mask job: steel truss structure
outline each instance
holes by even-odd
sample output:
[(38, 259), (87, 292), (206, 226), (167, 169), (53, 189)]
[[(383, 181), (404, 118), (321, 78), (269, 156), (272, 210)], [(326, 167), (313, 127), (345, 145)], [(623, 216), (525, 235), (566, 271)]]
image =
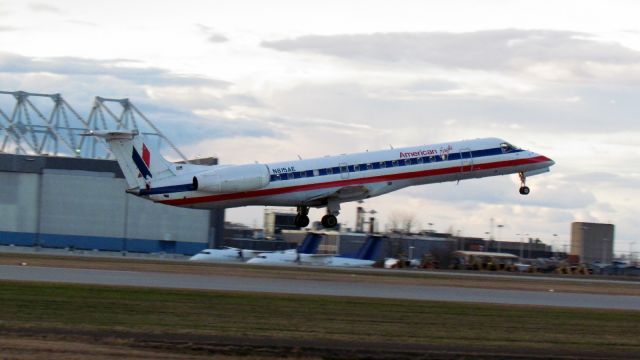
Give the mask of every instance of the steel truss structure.
[[(136, 130), (149, 140), (157, 140), (158, 150), (166, 145), (183, 161), (188, 161), (180, 150), (128, 99), (113, 99), (96, 96), (88, 117), (85, 119), (67, 103), (60, 94), (45, 94), (20, 91), (0, 91), (0, 114), (0, 153), (66, 156), (100, 159), (108, 159), (113, 158), (103, 141), (95, 137), (81, 136), (89, 130)], [(50, 108), (37, 102), (36, 99), (48, 99), (53, 102)], [(2, 110), (2, 105), (7, 103), (12, 104), (9, 111)]]

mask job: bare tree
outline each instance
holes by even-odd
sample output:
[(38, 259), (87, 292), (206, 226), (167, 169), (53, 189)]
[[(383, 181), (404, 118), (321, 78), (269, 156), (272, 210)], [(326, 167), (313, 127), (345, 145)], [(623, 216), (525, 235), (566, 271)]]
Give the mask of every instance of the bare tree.
[(387, 227), (392, 231), (396, 231), (404, 233), (411, 233), (412, 228), (417, 224), (417, 221), (414, 214), (410, 212), (402, 211), (394, 211), (389, 215)]

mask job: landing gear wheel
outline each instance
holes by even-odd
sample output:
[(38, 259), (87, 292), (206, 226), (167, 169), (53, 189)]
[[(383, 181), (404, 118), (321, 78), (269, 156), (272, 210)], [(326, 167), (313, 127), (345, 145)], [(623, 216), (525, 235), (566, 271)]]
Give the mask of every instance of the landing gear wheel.
[(336, 216), (329, 214), (322, 217), (321, 222), (322, 226), (326, 228), (333, 228), (337, 226), (337, 220)]
[(526, 186), (526, 177), (524, 173), (523, 172), (519, 172), (521, 173), (518, 173), (521, 183), (521, 188), (520, 186), (519, 193), (522, 195), (527, 195), (531, 192), (530, 191), (529, 187)]
[(294, 222), (297, 227), (304, 228), (308, 226), (310, 222), (309, 217), (306, 215), (298, 214), (295, 218)]

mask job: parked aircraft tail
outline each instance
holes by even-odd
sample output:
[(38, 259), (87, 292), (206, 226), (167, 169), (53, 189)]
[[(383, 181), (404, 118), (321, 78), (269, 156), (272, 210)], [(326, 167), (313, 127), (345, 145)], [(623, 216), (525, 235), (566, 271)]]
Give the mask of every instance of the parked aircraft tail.
[(382, 242), (385, 237), (373, 235), (369, 235), (365, 242), (354, 257), (354, 258), (364, 260), (374, 260), (379, 252)]
[(314, 254), (317, 252), (318, 248), (323, 236), (320, 234), (309, 232), (306, 236), (302, 243), (297, 247), (297, 253), (302, 254)]

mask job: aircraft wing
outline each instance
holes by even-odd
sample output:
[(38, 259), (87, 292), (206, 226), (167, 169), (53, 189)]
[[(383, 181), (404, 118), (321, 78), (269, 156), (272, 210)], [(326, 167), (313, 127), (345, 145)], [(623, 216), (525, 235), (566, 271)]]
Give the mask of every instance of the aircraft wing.
[(343, 187), (334, 192), (329, 194), (325, 194), (309, 199), (310, 202), (332, 198), (333, 199), (337, 199), (345, 201), (352, 199), (359, 199), (369, 193), (369, 189), (365, 186), (361, 185), (352, 185)]

